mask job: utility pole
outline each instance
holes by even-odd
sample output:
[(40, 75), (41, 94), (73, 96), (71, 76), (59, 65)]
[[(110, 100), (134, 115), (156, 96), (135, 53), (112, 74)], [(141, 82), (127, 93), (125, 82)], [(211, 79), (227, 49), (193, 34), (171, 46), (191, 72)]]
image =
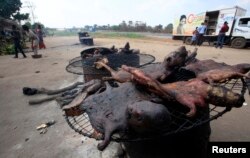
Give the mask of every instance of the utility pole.
[(29, 8), (32, 18), (33, 24), (35, 23), (36, 16), (35, 18), (34, 11), (35, 7), (34, 4), (29, 1), (25, 1), (24, 4), (25, 2), (25, 6), (21, 6), (24, 8)]

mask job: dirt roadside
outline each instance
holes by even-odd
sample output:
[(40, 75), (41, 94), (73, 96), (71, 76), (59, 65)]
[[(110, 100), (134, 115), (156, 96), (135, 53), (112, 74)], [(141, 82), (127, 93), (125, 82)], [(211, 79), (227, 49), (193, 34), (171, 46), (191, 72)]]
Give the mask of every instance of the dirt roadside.
[[(81, 157), (86, 154), (92, 157), (105, 157), (105, 154), (96, 150), (95, 146), (97, 143), (92, 140), (84, 138), (71, 130), (62, 116), (63, 114), (59, 107), (54, 101), (34, 106), (29, 106), (28, 101), (31, 97), (24, 96), (22, 93), (22, 87), (26, 86), (33, 87), (45, 87), (55, 89), (68, 85), (77, 80), (83, 80), (79, 76), (66, 72), (65, 68), (69, 60), (80, 55), (80, 53), (85, 46), (75, 44), (79, 42), (77, 37), (46, 37), (45, 42), (47, 49), (38, 51), (44, 56), (40, 59), (31, 59), (31, 53), (27, 53), (28, 59), (23, 59), (20, 53), (18, 59), (13, 59), (11, 55), (5, 56), (0, 56), (0, 124), (1, 128), (0, 133), (0, 157)], [(211, 122), (212, 130), (211, 141), (250, 141), (250, 114), (250, 97), (246, 95), (246, 101), (249, 105), (238, 109), (234, 109), (217, 120)], [(182, 45), (183, 42), (160, 39), (156, 40), (124, 39), (110, 39), (101, 38), (94, 39), (95, 45), (109, 47), (113, 45), (117, 47), (123, 47), (126, 42), (130, 42), (131, 48), (139, 49), (143, 52), (154, 55), (157, 61), (162, 61), (165, 55), (171, 51)], [(198, 48), (198, 59), (212, 59), (219, 62), (224, 62), (228, 64), (246, 63), (250, 63), (250, 53), (249, 49), (233, 49), (226, 47), (222, 49), (217, 49), (207, 46), (202, 46)], [(50, 120), (54, 120), (58, 121), (55, 125), (49, 128), (46, 134), (40, 135), (35, 128), (42, 123)], [(193, 46), (187, 46), (187, 49), (193, 50)], [(85, 150), (94, 147), (92, 150)]]

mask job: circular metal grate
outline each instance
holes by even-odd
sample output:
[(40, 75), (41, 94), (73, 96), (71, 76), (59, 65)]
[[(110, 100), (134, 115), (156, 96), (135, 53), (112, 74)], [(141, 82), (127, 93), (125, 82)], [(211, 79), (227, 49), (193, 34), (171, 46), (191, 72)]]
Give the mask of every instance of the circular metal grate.
[[(75, 58), (69, 61), (69, 63), (66, 67), (66, 71), (76, 74), (81, 75), (92, 75), (89, 77), (95, 79), (95, 75), (99, 76), (100, 75), (105, 75), (105, 76), (109, 75), (109, 72), (103, 69), (98, 70), (94, 67), (94, 63), (101, 58), (102, 58), (106, 57), (108, 60), (108, 64), (106, 64), (115, 70), (116, 70), (122, 66), (120, 65), (126, 65), (136, 67), (140, 67), (151, 63), (155, 61), (155, 57), (151, 55), (147, 54), (138, 53), (117, 53), (112, 50), (108, 48), (102, 47), (90, 47), (86, 49), (85, 49), (81, 52), (81, 56)], [(99, 52), (99, 54), (95, 56), (95, 52)]]
[[(112, 68), (115, 69), (119, 68), (122, 65), (126, 65), (136, 67), (141, 67), (151, 63), (155, 61), (155, 57), (151, 55), (147, 54), (109, 54), (102, 57), (107, 57), (109, 61), (108, 65)], [(66, 71), (68, 71), (68, 72), (80, 75), (106, 75), (110, 74), (109, 72), (103, 69), (97, 69), (94, 67), (94, 63), (99, 57), (95, 57), (87, 59), (82, 59), (81, 57), (77, 57), (69, 61), (69, 63), (66, 67)]]
[[(199, 108), (197, 109), (197, 113), (195, 118), (190, 118), (186, 117), (185, 112), (182, 111), (184, 110), (180, 110), (183, 106), (180, 107), (177, 105), (173, 106), (174, 107), (169, 106), (167, 107), (171, 114), (172, 118), (172, 122), (169, 128), (168, 128), (160, 135), (158, 135), (157, 138), (165, 136), (167, 136), (181, 132), (186, 131), (195, 127), (199, 126), (216, 119), (232, 109), (231, 108), (221, 107), (210, 105), (209, 108)], [(70, 127), (77, 132), (82, 135), (86, 136), (90, 138), (99, 139), (93, 135), (94, 130), (91, 125), (89, 121), (88, 115), (86, 113), (80, 114), (82, 115), (72, 117), (70, 116), (65, 116), (65, 118)], [(219, 85), (230, 89), (235, 92), (240, 93), (238, 94), (244, 95), (246, 91), (247, 85), (246, 87), (246, 82), (242, 79), (239, 79), (235, 80), (231, 80), (225, 83)], [(117, 134), (112, 136), (112, 140), (118, 142), (125, 141), (129, 142), (130, 141), (137, 141), (155, 139), (156, 137), (142, 137), (138, 136), (118, 135)]]

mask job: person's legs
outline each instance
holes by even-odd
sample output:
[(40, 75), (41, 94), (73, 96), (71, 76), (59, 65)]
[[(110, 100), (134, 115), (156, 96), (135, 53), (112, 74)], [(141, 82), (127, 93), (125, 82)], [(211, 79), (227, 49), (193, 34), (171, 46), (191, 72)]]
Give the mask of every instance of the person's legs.
[(203, 34), (199, 34), (198, 39), (198, 43), (197, 43), (199, 47), (202, 43), (203, 41)]
[(21, 44), (20, 46), (20, 42), (18, 42), (17, 45), (17, 47), (22, 54), (24, 58), (28, 57), (24, 54)]
[(200, 46), (201, 46), (204, 40), (204, 38), (203, 34), (201, 34), (200, 39), (199, 47)]
[(221, 34), (219, 34), (217, 39), (216, 48), (220, 45), (221, 39)]
[(38, 40), (34, 40), (33, 45), (34, 43), (34, 55), (37, 55), (38, 53), (38, 47), (39, 41)]
[(195, 44), (194, 43), (193, 39), (191, 42), (191, 45)]
[(34, 55), (37, 55), (38, 54), (38, 50), (37, 46), (34, 46)]
[(39, 49), (43, 49), (42, 48), (46, 49), (46, 47), (43, 41), (40, 41), (39, 44)]
[(191, 41), (191, 45), (195, 45), (196, 38), (197, 37), (193, 35)]
[(46, 47), (43, 41), (42, 42), (43, 48), (46, 49)]
[(222, 49), (224, 43), (225, 35), (226, 34), (222, 34), (221, 36), (221, 40), (220, 47)]
[(18, 58), (18, 51), (17, 42), (14, 42), (15, 55), (14, 58)]
[(33, 45), (34, 41), (32, 38), (31, 43), (31, 48), (33, 52), (34, 50), (34, 43)]
[(46, 47), (44, 43), (43, 37), (42, 36), (39, 40), (39, 44), (40, 42), (39, 46), (41, 43), (41, 48), (40, 49), (44, 48), (45, 50), (46, 48)]

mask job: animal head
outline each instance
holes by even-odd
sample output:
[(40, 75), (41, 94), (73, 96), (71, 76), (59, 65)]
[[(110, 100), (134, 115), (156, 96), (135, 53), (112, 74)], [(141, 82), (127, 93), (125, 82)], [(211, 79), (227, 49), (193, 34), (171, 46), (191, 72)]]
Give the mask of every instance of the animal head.
[(186, 46), (181, 46), (181, 47), (174, 51), (168, 54), (165, 58), (163, 62), (164, 66), (167, 68), (172, 68), (182, 66), (184, 65), (186, 58), (188, 54), (188, 52), (185, 47)]

